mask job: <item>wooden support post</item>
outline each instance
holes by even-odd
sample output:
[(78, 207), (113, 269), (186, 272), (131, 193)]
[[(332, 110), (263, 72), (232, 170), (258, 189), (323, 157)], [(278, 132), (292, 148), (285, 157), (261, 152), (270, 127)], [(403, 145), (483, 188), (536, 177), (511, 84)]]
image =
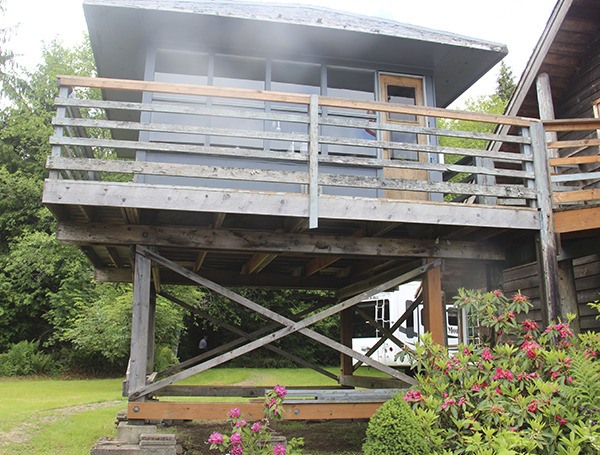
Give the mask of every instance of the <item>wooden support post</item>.
[(441, 280), (441, 271), (440, 267), (435, 267), (426, 272), (423, 279), (424, 327), (425, 331), (431, 333), (434, 342), (442, 345), (446, 343), (444, 316), (445, 311), (443, 303)]
[(550, 184), (550, 176), (544, 130), (542, 122), (531, 122), (530, 129), (534, 161), (535, 185), (537, 193), (537, 201), (540, 214), (540, 230), (537, 236), (537, 261), (539, 269), (541, 298), (541, 306), (543, 323), (547, 325), (549, 321), (554, 320), (561, 315), (558, 284), (557, 242), (553, 222), (552, 199)]
[[(128, 395), (131, 397), (134, 392), (143, 388), (146, 386), (146, 381), (148, 350), (148, 336), (150, 320), (150, 307), (151, 271), (151, 260), (136, 251), (135, 256), (134, 281), (133, 290), (132, 325), (130, 356), (129, 383)], [(136, 400), (143, 401), (144, 395), (136, 397)]]
[(558, 262), (558, 276), (561, 312), (561, 318), (565, 321), (568, 313), (575, 314), (577, 317), (570, 324), (571, 330), (575, 333), (580, 333), (580, 329), (579, 312), (572, 259), (566, 259)]
[(149, 375), (154, 371), (155, 340), (156, 307), (156, 292), (153, 286), (150, 292), (148, 315), (148, 333), (147, 339), (146, 374)]
[[(348, 308), (340, 313), (341, 321), (340, 330), (341, 344), (347, 347), (352, 348), (353, 327), (352, 329), (354, 308)], [(353, 371), (353, 358), (341, 352), (340, 357), (340, 368), (342, 376), (352, 375)]]
[(496, 262), (486, 264), (486, 283), (487, 291), (499, 290), (503, 290), (503, 264)]
[[(572, 331), (579, 332), (579, 317), (575, 284), (572, 261), (566, 260), (557, 262), (558, 286), (558, 293), (560, 304), (560, 315), (563, 320), (566, 320), (566, 314), (571, 313), (576, 314), (577, 318), (571, 324)], [(545, 120), (553, 120), (555, 117), (549, 74), (543, 73), (536, 78), (536, 85), (540, 119)], [(548, 132), (545, 136), (547, 142), (557, 142), (557, 133), (553, 132)], [(547, 154), (548, 158), (559, 157), (558, 151), (554, 149), (549, 149)], [(557, 249), (561, 248), (560, 234), (555, 234)], [(561, 252), (557, 250), (557, 254)]]

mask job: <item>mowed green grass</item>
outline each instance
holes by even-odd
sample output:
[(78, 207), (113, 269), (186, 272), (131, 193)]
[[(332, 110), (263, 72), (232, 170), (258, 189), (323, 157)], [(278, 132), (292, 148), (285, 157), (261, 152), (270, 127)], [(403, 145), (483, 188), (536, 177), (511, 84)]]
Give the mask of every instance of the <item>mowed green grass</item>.
[[(126, 400), (121, 397), (122, 379), (71, 380), (24, 379), (20, 380), (0, 380), (0, 454), (88, 454), (95, 441), (102, 436), (112, 436), (116, 435), (115, 418), (118, 411), (126, 408)], [(219, 368), (204, 372), (184, 380), (179, 384), (212, 385), (248, 385), (271, 386), (278, 384), (289, 386), (335, 386), (335, 381), (309, 369), (295, 368), (269, 369)], [(374, 370), (368, 369), (367, 375), (379, 375)], [(337, 368), (330, 368), (331, 373), (337, 373)], [(366, 374), (360, 370), (357, 374)]]

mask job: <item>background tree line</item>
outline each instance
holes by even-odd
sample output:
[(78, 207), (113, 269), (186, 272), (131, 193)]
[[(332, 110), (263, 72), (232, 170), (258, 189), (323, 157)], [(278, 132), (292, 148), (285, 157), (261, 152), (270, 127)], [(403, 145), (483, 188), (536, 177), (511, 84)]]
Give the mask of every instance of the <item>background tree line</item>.
[[(5, 105), (0, 111), (0, 354), (0, 375), (30, 372), (66, 371), (99, 374), (122, 374), (126, 369), (130, 339), (132, 289), (129, 285), (94, 282), (92, 278), (92, 266), (78, 247), (59, 245), (55, 238), (55, 219), (41, 203), (46, 158), (50, 155), (49, 137), (52, 133), (51, 120), (54, 113), (53, 101), (57, 91), (57, 74), (95, 76), (95, 66), (88, 39), (70, 49), (55, 40), (44, 48), (41, 61), (33, 71), (20, 70), (15, 63), (15, 56), (7, 47), (9, 30), (0, 30), (0, 87)], [(157, 368), (197, 354), (197, 344), (202, 334), (208, 333), (211, 347), (233, 340), (235, 336), (159, 297), (157, 301)], [(243, 322), (244, 331), (251, 332), (268, 322), (221, 297), (197, 288), (181, 287), (170, 291), (181, 299), (233, 324)], [(250, 298), (288, 316), (306, 310), (314, 305), (332, 301), (332, 295), (320, 292), (241, 290)], [(292, 336), (280, 341), (282, 348), (313, 362), (324, 365), (337, 363), (339, 355), (296, 333), (302, 342)], [(514, 86), (509, 68), (502, 66), (497, 90), (493, 95), (468, 101), (467, 110), (501, 113)], [(234, 363), (238, 365), (288, 366), (287, 361), (273, 357), (268, 351), (258, 351)], [(338, 338), (339, 323), (335, 317), (320, 323), (315, 329), (333, 338)], [(443, 145), (458, 147), (469, 145), (453, 143), (451, 139)], [(444, 127), (466, 127), (449, 121)]]

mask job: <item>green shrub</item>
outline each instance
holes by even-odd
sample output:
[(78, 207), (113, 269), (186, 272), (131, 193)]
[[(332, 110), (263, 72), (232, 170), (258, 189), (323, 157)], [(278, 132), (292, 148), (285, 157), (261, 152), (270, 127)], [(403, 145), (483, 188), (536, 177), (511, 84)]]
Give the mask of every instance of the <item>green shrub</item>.
[(58, 366), (51, 356), (39, 350), (39, 341), (21, 341), (11, 347), (7, 353), (0, 355), (0, 376), (15, 376), (36, 375), (55, 374), (58, 370)]
[(401, 395), (397, 395), (380, 407), (370, 420), (366, 432), (367, 439), (363, 447), (364, 455), (380, 455), (417, 454), (422, 455), (430, 452), (424, 433), (411, 408), (403, 399)]
[(510, 298), (497, 291), (484, 294), (474, 291), (460, 290), (456, 302), (480, 322), (479, 339), (484, 342), (460, 346), (453, 356), (446, 348), (434, 343), (430, 334), (425, 334), (412, 352), (406, 353), (415, 366), (418, 385), (406, 393), (404, 400), (410, 403), (431, 445), (430, 453), (491, 455), (495, 454), (588, 455), (600, 453), (600, 360), (600, 333), (574, 335), (566, 322), (553, 322), (546, 328), (540, 328), (534, 320), (518, 318), (532, 306), (520, 292)]

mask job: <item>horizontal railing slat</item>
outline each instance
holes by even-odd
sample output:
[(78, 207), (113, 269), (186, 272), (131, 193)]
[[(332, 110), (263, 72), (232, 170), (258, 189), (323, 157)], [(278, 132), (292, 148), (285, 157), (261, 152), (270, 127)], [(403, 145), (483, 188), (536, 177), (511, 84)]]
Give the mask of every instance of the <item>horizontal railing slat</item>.
[[(188, 177), (229, 180), (256, 181), (283, 183), (307, 183), (307, 172), (222, 167), (134, 161), (100, 160), (93, 159), (50, 157), (47, 163), (48, 169), (55, 170), (65, 169), (72, 170), (91, 170), (99, 172), (109, 172), (157, 175), (177, 177)], [(319, 173), (319, 185), (348, 187), (372, 189), (384, 189), (447, 193), (463, 193), (486, 196), (509, 197), (515, 197), (532, 199), (536, 197), (534, 190), (515, 185), (504, 185), (488, 186), (447, 182), (430, 182), (406, 179), (386, 179), (376, 180), (370, 177), (323, 173)]]
[[(192, 153), (210, 156), (224, 156), (239, 157), (243, 155), (245, 158), (300, 162), (306, 164), (306, 155), (296, 153), (243, 149), (183, 144), (177, 144), (104, 139), (65, 137), (51, 136), (50, 141), (51, 145), (96, 147), (183, 153)], [(360, 167), (378, 169), (385, 167), (391, 168), (449, 172), (478, 173), (484, 175), (500, 176), (529, 179), (534, 178), (533, 173), (525, 171), (500, 169), (469, 165), (433, 163), (414, 161), (392, 160), (359, 157), (329, 156), (319, 156), (319, 164), (333, 164), (351, 167)]]

